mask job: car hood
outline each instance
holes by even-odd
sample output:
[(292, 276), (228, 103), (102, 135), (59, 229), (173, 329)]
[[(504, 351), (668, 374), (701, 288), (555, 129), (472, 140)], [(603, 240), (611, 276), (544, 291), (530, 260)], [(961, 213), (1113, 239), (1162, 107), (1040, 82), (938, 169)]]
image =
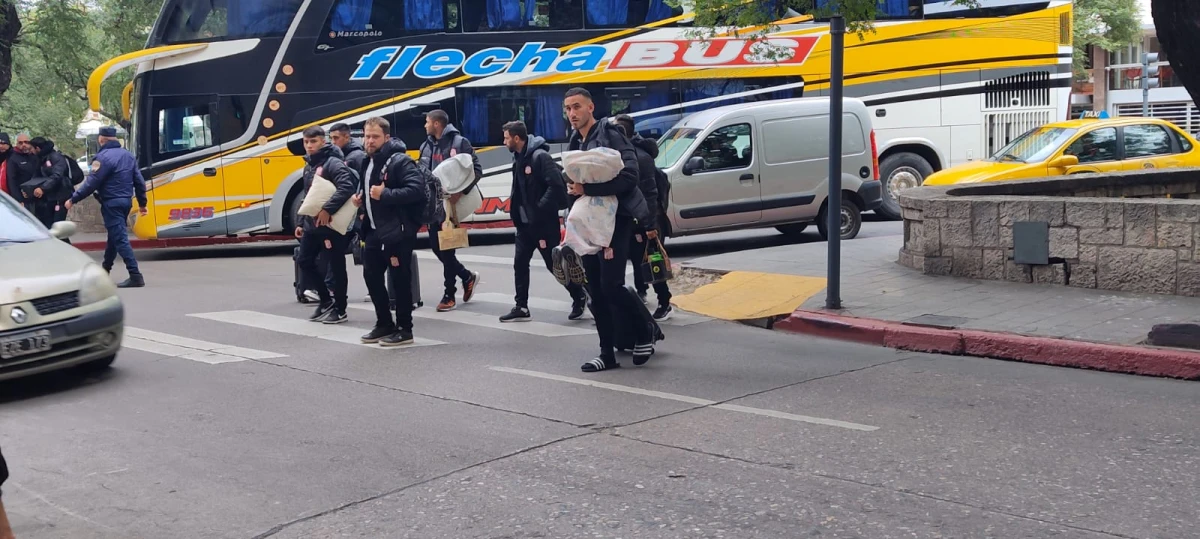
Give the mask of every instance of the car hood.
[(1042, 162), (1031, 164), (1016, 162), (975, 161), (949, 168), (931, 175), (924, 181), (922, 185), (949, 185), (993, 181), (1006, 179), (1010, 177), (1017, 178), (1026, 176), (1025, 170), (1040, 169), (1044, 176), (1045, 166)]
[(0, 304), (18, 303), (41, 297), (78, 290), (81, 282), (81, 272), (87, 265), (95, 263), (91, 258), (74, 247), (59, 240), (50, 238), (28, 243), (0, 244), (0, 282), (5, 283), (0, 288)]

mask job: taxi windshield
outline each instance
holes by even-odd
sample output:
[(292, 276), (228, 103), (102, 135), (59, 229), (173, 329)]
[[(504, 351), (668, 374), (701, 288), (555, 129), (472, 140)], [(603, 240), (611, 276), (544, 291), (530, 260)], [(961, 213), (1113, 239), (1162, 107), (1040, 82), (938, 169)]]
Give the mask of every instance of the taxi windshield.
[(989, 160), (995, 162), (1013, 162), (1034, 163), (1044, 161), (1075, 134), (1077, 130), (1072, 128), (1050, 127), (1043, 126), (1026, 132), (995, 153)]

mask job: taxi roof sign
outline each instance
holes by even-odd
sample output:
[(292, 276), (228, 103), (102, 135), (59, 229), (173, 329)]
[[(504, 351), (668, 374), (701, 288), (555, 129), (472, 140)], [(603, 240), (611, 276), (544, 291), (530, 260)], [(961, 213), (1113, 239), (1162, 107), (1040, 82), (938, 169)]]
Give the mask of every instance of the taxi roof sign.
[(1083, 111), (1080, 115), (1079, 119), (1088, 119), (1092, 118), (1097, 119), (1109, 119), (1110, 117), (1109, 113), (1104, 110), (1100, 111)]

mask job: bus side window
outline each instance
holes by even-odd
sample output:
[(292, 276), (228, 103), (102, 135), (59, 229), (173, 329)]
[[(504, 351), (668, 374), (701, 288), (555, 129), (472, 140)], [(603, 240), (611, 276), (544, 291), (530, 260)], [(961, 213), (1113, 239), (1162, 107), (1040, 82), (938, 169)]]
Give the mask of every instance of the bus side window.
[[(876, 9), (876, 20), (911, 19), (921, 19), (924, 15), (924, 4), (931, 3), (931, 0), (879, 0)], [(817, 0), (815, 5), (818, 10), (827, 8), (830, 0)], [(817, 20), (828, 20), (828, 13), (826, 12)]]
[(320, 39), (321, 43), (337, 42), (352, 45), (372, 42), (404, 36), (458, 31), (459, 24), (458, 0), (338, 0), (333, 6), (327, 18)]
[(571, 30), (583, 28), (583, 0), (462, 0), (463, 26), (465, 32), (486, 32), (528, 29)]
[(658, 21), (682, 14), (684, 10), (680, 7), (673, 7), (667, 4), (666, 0), (586, 0), (586, 23), (588, 28), (594, 28), (633, 27)]

